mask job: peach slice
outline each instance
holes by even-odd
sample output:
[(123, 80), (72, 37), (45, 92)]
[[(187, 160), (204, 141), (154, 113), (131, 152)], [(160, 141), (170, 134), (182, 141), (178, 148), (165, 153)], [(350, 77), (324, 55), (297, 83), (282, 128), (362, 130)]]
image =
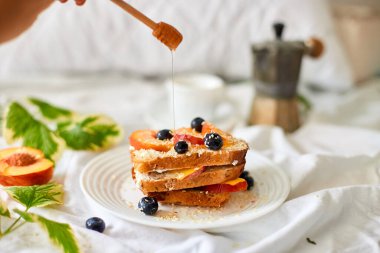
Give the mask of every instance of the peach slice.
[(191, 128), (187, 128), (183, 127), (176, 130), (175, 129), (174, 138), (174, 143), (176, 143), (183, 140), (192, 144), (197, 145), (204, 145), (203, 136), (202, 134), (197, 132), (193, 129)]
[(204, 186), (202, 188), (203, 191), (207, 191), (213, 193), (233, 192), (243, 191), (247, 190), (247, 188), (248, 184), (247, 184), (246, 180), (245, 180), (241, 178), (236, 178), (238, 179), (230, 180), (220, 184), (216, 184), (212, 185)]
[[(203, 167), (187, 168), (179, 169), (166, 171), (164, 172), (166, 176), (174, 177), (178, 179), (178, 180), (187, 179), (194, 179), (206, 170), (206, 167), (202, 166)], [(132, 178), (135, 179), (135, 176), (134, 169), (132, 169)]]
[(206, 121), (202, 123), (202, 135), (206, 135), (208, 133), (212, 132), (217, 133), (223, 137), (223, 138), (227, 138), (228, 136), (228, 134), (215, 126), (211, 123)]
[(190, 135), (198, 138), (203, 139), (203, 137), (202, 133), (200, 133), (191, 128), (187, 127), (181, 127), (183, 128), (179, 128), (174, 131), (175, 134), (179, 134)]
[(212, 124), (212, 123), (206, 121), (202, 123), (202, 133), (204, 136), (208, 133), (209, 133), (213, 132), (218, 134), (222, 137), (223, 141), (223, 146), (226, 147), (233, 145), (232, 136), (228, 133), (223, 131)]
[(0, 184), (4, 186), (23, 186), (40, 185), (49, 182), (52, 177), (54, 169), (54, 163), (48, 159), (45, 158), (43, 153), (39, 150), (33, 148), (27, 147), (17, 147), (15, 148), (11, 148), (0, 150)]
[(131, 134), (129, 138), (130, 144), (133, 147), (137, 150), (142, 149), (153, 149), (153, 150), (166, 152), (170, 150), (173, 146), (173, 142), (169, 140), (161, 141), (163, 140), (158, 140), (156, 137), (157, 131), (151, 130), (137, 130)]
[(201, 167), (192, 168), (188, 169), (184, 169), (180, 170), (181, 175), (180, 178), (181, 179), (191, 179), (195, 178), (205, 171), (206, 169), (207, 168), (203, 166)]
[(185, 141), (195, 145), (204, 145), (204, 142), (202, 138), (196, 137), (191, 135), (183, 134), (175, 134), (174, 137), (174, 143), (177, 143), (179, 141)]

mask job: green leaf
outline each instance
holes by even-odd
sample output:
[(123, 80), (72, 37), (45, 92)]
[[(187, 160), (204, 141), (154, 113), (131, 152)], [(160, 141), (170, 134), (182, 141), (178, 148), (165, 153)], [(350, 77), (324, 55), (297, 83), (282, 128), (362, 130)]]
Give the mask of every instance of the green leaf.
[(312, 105), (311, 103), (304, 95), (298, 94), (297, 97), (298, 101), (305, 107), (306, 111), (308, 111), (312, 109)]
[(63, 189), (62, 185), (54, 183), (44, 184), (46, 185), (22, 186), (18, 186), (4, 187), (3, 189), (14, 199), (19, 202), (23, 205), (28, 209), (32, 207), (41, 207), (56, 204), (63, 204)]
[(63, 148), (64, 144), (61, 139), (58, 138), (46, 125), (39, 121), (34, 118), (23, 106), (16, 102), (12, 102), (7, 108), (5, 112), (4, 120), (3, 125), (3, 134), (8, 144), (14, 143), (16, 140), (21, 140), (24, 146), (32, 147), (40, 150), (44, 153), (46, 158), (53, 159), (53, 160), (57, 159)]
[(20, 215), (25, 221), (38, 223), (47, 233), (51, 241), (65, 253), (79, 253), (80, 251), (78, 243), (71, 228), (68, 224), (56, 222), (45, 218), (36, 214), (29, 213), (16, 209), (14, 211)]
[(6, 205), (6, 203), (1, 200), (0, 201), (0, 216), (4, 216), (10, 218), (10, 213)]
[(28, 99), (33, 105), (37, 106), (42, 115), (46, 118), (50, 120), (58, 120), (63, 118), (64, 119), (70, 118), (73, 114), (71, 111), (66, 109), (55, 106), (52, 105), (46, 102), (36, 98), (28, 98)]
[(95, 150), (104, 149), (116, 144), (121, 141), (122, 135), (122, 131), (121, 127), (116, 124), (113, 120), (106, 116), (102, 115), (91, 115), (89, 116), (82, 117), (74, 121), (70, 121), (59, 123), (57, 129), (58, 135), (65, 140), (67, 146), (75, 150)]

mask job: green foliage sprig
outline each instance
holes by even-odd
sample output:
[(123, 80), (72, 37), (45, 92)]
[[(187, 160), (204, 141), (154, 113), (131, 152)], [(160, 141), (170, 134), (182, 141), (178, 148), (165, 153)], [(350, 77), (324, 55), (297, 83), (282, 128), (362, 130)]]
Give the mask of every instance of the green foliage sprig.
[(27, 222), (36, 223), (48, 234), (50, 241), (65, 253), (79, 253), (80, 249), (78, 243), (70, 226), (66, 224), (47, 219), (39, 215), (29, 212), (30, 209), (34, 207), (42, 207), (52, 205), (59, 205), (63, 203), (63, 189), (62, 185), (53, 183), (43, 185), (27, 186), (19, 186), (5, 187), (1, 188), (6, 192), (16, 201), (25, 207), (25, 210), (13, 209), (13, 213), (17, 214), (19, 218), (15, 219), (12, 224), (3, 231), (1, 224), (1, 218), (11, 219), (11, 213), (5, 203), (0, 200), (0, 240), (5, 236), (16, 230)]
[(105, 115), (98, 114), (92, 115), (83, 115), (67, 109), (55, 106), (36, 98), (27, 98), (31, 106), (39, 112), (33, 114), (24, 106), (20, 103), (15, 101), (11, 102), (6, 108), (3, 118), (3, 136), (9, 145), (17, 141), (21, 141), (22, 145), (39, 149), (44, 153), (46, 157), (52, 160), (57, 160), (65, 147), (77, 150), (91, 150), (95, 151), (109, 148), (122, 140), (123, 134), (122, 127)]

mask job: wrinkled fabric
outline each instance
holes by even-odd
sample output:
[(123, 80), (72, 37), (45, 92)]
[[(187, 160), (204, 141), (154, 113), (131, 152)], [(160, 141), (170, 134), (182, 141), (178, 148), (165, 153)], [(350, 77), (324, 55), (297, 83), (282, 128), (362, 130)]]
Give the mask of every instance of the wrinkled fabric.
[[(66, 151), (56, 166), (54, 180), (65, 185), (65, 202), (63, 206), (48, 208), (35, 208), (31, 210), (48, 218), (68, 223), (72, 226), (84, 252), (235, 252), (379, 252), (380, 228), (380, 124), (380, 80), (376, 79), (363, 86), (344, 95), (330, 94), (314, 94), (313, 98), (314, 108), (301, 128), (292, 134), (285, 134), (280, 128), (267, 126), (240, 127), (235, 129), (234, 134), (248, 142), (251, 149), (248, 156), (253, 152), (266, 156), (279, 166), (289, 177), (291, 190), (287, 200), (277, 209), (259, 218), (243, 224), (207, 232), (199, 230), (174, 230), (149, 227), (125, 221), (107, 213), (90, 204), (81, 191), (79, 184), (79, 175), (87, 163), (99, 154), (90, 152)], [(93, 112), (100, 112), (109, 114), (124, 126), (127, 136), (133, 129), (150, 127), (141, 118), (153, 106), (151, 102), (153, 98), (164, 94), (164, 88), (155, 82), (136, 79), (113, 78), (109, 79), (84, 80), (72, 79), (55, 80), (56, 85), (47, 89), (40, 80), (34, 87), (26, 86), (20, 90), (21, 83), (4, 84), (1, 96), (2, 101), (27, 95), (34, 95), (60, 105), (88, 113)], [(27, 224), (12, 234), (0, 240), (0, 252), (60, 252), (48, 242), (48, 238), (37, 225)], [(253, 92), (250, 84), (228, 86), (228, 96), (239, 100), (239, 111), (243, 117), (248, 114), (250, 102)], [(99, 216), (105, 220), (107, 227), (103, 234), (85, 229), (85, 220), (93, 216)], [(1, 196), (13, 208), (19, 206), (8, 198), (4, 193), (0, 192)], [(0, 147), (6, 147), (5, 141), (1, 138)], [(88, 89), (86, 82), (92, 82), (92, 89)], [(350, 108), (351, 113), (343, 113)], [(126, 139), (121, 145), (127, 144)]]

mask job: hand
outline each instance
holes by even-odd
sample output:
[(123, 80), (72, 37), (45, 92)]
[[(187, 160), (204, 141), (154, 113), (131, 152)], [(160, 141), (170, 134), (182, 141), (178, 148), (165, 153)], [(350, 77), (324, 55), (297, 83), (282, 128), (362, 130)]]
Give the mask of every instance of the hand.
[[(40, 13), (56, 1), (50, 0), (0, 0), (0, 43), (10, 40), (18, 36), (30, 27), (34, 22), (37, 18)], [(79, 6), (84, 4), (86, 0), (75, 0), (76, 4)], [(61, 2), (65, 2), (68, 0), (60, 0)]]

